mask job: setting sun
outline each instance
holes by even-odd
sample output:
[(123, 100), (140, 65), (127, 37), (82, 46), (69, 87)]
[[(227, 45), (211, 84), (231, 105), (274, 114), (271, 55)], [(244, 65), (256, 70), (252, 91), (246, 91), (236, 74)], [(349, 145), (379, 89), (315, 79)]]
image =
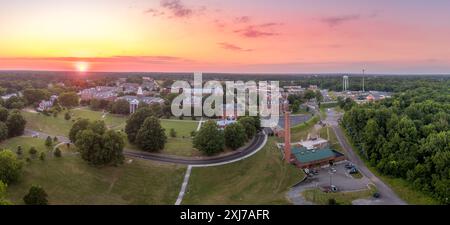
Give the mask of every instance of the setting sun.
[(87, 71), (89, 68), (89, 64), (86, 62), (77, 62), (75, 65), (77, 71), (80, 72), (87, 72)]

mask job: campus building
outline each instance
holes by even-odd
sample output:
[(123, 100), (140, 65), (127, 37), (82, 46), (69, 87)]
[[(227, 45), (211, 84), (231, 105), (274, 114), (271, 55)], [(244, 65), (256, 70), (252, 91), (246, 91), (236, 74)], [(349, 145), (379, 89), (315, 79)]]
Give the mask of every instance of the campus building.
[(311, 139), (295, 143), (291, 143), (291, 136), (290, 115), (289, 108), (287, 103), (285, 103), (284, 110), (285, 118), (284, 141), (283, 148), (284, 158), (287, 163), (293, 164), (299, 168), (308, 168), (319, 167), (333, 163), (339, 161), (345, 160), (345, 156), (341, 153), (335, 150), (328, 147), (328, 141), (324, 139), (318, 138)]

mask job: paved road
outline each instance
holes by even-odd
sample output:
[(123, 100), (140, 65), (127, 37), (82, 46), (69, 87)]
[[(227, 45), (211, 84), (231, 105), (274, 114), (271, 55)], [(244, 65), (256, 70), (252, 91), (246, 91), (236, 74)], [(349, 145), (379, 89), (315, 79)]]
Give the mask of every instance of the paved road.
[(246, 148), (237, 151), (231, 154), (216, 157), (198, 158), (192, 159), (194, 158), (189, 158), (170, 156), (160, 154), (130, 151), (125, 150), (123, 155), (134, 157), (150, 160), (164, 162), (189, 165), (202, 165), (217, 164), (225, 162), (233, 161), (237, 159), (243, 158), (248, 155), (252, 154), (255, 151), (259, 150), (261, 146), (265, 144), (267, 137), (265, 133), (261, 132), (262, 133), (257, 134), (253, 141)]
[[(132, 151), (128, 149), (124, 149), (124, 155), (131, 157), (139, 158), (147, 160), (179, 164), (198, 166), (216, 165), (223, 164), (227, 162), (233, 162), (244, 158), (254, 153), (259, 150), (266, 144), (267, 138), (266, 132), (265, 130), (256, 135), (256, 136), (250, 144), (244, 148), (236, 151), (230, 154), (214, 157), (190, 158), (171, 156), (161, 154), (140, 152)], [(42, 132), (26, 129), (24, 135), (29, 136), (35, 136), (44, 139), (48, 136), (54, 137)], [(70, 143), (70, 141), (67, 137), (61, 136), (57, 136), (59, 141), (66, 143)]]
[(348, 142), (342, 130), (339, 126), (337, 120), (341, 116), (331, 109), (327, 113), (327, 119), (324, 121), (331, 126), (333, 130), (336, 135), (338, 140), (341, 145), (347, 152), (347, 157), (352, 163), (356, 165), (360, 172), (365, 176), (370, 179), (372, 183), (376, 185), (377, 189), (381, 196), (380, 200), (382, 200), (383, 204), (390, 205), (405, 205), (406, 203), (395, 194), (392, 189), (376, 176), (368, 169), (364, 163), (354, 151), (351, 146)]

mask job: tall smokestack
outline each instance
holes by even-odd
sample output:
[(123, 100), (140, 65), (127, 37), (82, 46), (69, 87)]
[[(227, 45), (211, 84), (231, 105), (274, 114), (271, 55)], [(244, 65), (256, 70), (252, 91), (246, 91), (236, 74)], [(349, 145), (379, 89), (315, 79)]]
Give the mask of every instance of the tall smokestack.
[(289, 108), (287, 100), (284, 107), (285, 117), (285, 124), (284, 133), (285, 131), (284, 138), (284, 153), (286, 162), (290, 163), (291, 155), (291, 136), (290, 127), (291, 129), (290, 122), (290, 115)]

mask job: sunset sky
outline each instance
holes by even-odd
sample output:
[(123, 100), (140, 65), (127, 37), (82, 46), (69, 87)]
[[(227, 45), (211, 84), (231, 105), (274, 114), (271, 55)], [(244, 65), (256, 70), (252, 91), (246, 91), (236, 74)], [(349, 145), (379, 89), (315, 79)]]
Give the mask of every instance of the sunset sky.
[(296, 0), (78, 0), (0, 0), (0, 70), (126, 71), (172, 71), (296, 73), (360, 72), (364, 68), (371, 73), (450, 73), (450, 1), (444, 0), (421, 1), (415, 0), (342, 0), (336, 1)]

